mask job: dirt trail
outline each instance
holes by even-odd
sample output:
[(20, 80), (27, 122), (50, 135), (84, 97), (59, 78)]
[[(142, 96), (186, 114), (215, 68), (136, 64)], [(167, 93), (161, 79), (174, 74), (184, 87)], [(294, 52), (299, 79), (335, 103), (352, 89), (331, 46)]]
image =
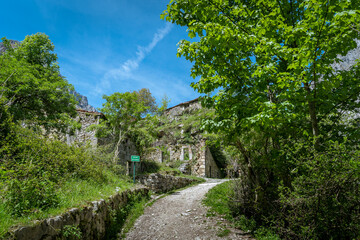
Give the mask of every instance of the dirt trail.
[[(126, 239), (133, 240), (179, 239), (183, 240), (192, 239), (198, 240), (211, 239), (254, 239), (238, 230), (230, 228), (226, 220), (216, 217), (206, 217), (207, 209), (200, 202), (209, 189), (220, 183), (224, 182), (224, 180), (212, 179), (208, 179), (207, 182), (174, 193), (156, 201), (151, 207), (146, 208), (144, 213), (136, 222), (134, 226), (128, 234)], [(228, 235), (221, 237), (217, 235), (227, 229), (231, 231)]]

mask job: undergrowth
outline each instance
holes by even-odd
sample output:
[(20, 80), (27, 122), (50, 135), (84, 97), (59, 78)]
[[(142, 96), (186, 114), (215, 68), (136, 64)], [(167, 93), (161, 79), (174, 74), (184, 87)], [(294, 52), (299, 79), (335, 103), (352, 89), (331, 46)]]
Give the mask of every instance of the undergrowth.
[(43, 219), (60, 214), (70, 208), (85, 206), (87, 202), (104, 198), (131, 187), (131, 182), (125, 177), (120, 176), (110, 168), (110, 160), (106, 155), (85, 146), (70, 146), (58, 140), (46, 138), (32, 130), (13, 125), (4, 138), (0, 139), (0, 239), (4, 236), (13, 225), (29, 225), (35, 220)]
[[(275, 234), (271, 230), (263, 228), (257, 228), (256, 223), (253, 219), (248, 219), (244, 216), (233, 216), (229, 196), (233, 195), (233, 181), (228, 181), (211, 188), (203, 200), (203, 204), (209, 207), (209, 210), (207, 216), (211, 216), (220, 215), (224, 218), (233, 223), (233, 226), (242, 230), (250, 232), (259, 240), (279, 240), (280, 238)], [(225, 232), (221, 232), (221, 235), (226, 233)]]

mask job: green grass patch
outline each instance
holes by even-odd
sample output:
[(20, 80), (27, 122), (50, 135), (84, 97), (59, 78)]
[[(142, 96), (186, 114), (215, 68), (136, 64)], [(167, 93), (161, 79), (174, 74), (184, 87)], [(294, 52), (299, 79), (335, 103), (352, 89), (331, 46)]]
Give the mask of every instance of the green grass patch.
[[(252, 219), (248, 219), (244, 216), (240, 216), (234, 217), (229, 206), (231, 200), (230, 196), (233, 196), (233, 181), (227, 181), (214, 187), (206, 194), (204, 199), (202, 203), (210, 208), (206, 216), (211, 217), (219, 215), (233, 223), (233, 226), (242, 230), (251, 232), (258, 240), (279, 240), (280, 238), (270, 230), (262, 227), (258, 228), (255, 221)], [(217, 234), (220, 237), (226, 236), (231, 232), (225, 228), (221, 228)]]
[(228, 229), (224, 227), (221, 227), (218, 231), (216, 235), (219, 237), (225, 237), (229, 235), (231, 231)]
[(105, 199), (119, 191), (123, 191), (132, 187), (133, 185), (130, 179), (118, 177), (111, 172), (107, 172), (108, 179), (108, 183), (98, 183), (93, 181), (77, 179), (72, 179), (65, 182), (60, 189), (57, 189), (57, 194), (59, 198), (59, 203), (57, 207), (50, 208), (43, 211), (39, 210), (25, 216), (17, 217), (9, 213), (6, 208), (4, 202), (0, 202), (0, 238), (2, 238), (11, 227), (23, 225), (32, 225), (34, 220), (40, 220), (59, 215), (72, 208), (80, 208), (90, 204), (89, 202), (101, 199)]
[(225, 218), (229, 220), (231, 220), (232, 219), (231, 212), (228, 205), (229, 199), (228, 195), (229, 196), (232, 190), (232, 181), (228, 181), (221, 184), (216, 185), (216, 186), (209, 190), (209, 191), (205, 196), (203, 202), (206, 206), (210, 207), (209, 211), (211, 215), (214, 212), (221, 215)]
[(117, 210), (112, 211), (111, 222), (109, 228), (105, 237), (105, 239), (118, 239), (118, 235), (121, 230), (121, 237), (124, 238), (126, 233), (131, 229), (134, 224), (136, 219), (143, 214), (144, 209), (150, 197), (150, 194), (144, 196), (140, 193), (136, 194), (133, 193), (128, 195), (128, 200), (125, 206)]
[(133, 226), (134, 226), (136, 219), (143, 215), (144, 211), (145, 208), (148, 202), (148, 198), (144, 198), (137, 202), (133, 205), (131, 209), (124, 225), (122, 229), (121, 236), (123, 238), (125, 238), (126, 235)]

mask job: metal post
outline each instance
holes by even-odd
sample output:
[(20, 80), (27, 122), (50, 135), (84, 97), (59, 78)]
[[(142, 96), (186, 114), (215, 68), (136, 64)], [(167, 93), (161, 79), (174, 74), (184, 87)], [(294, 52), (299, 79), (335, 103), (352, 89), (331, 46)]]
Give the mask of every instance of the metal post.
[(133, 162), (133, 182), (135, 185), (135, 162)]

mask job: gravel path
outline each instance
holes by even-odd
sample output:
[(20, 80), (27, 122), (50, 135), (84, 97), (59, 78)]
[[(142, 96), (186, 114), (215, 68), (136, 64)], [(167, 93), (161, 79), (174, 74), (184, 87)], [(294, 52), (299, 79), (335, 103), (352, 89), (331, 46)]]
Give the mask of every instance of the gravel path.
[[(146, 207), (144, 214), (136, 221), (134, 226), (128, 234), (126, 239), (133, 240), (179, 239), (183, 240), (192, 239), (200, 240), (209, 239), (253, 239), (248, 235), (236, 229), (232, 229), (225, 220), (217, 217), (206, 217), (207, 209), (200, 203), (207, 191), (216, 185), (225, 181), (217, 179), (207, 179), (207, 182), (174, 193), (158, 200), (150, 207)], [(229, 234), (223, 237), (219, 237), (218, 234), (224, 231), (225, 228), (231, 231)]]

